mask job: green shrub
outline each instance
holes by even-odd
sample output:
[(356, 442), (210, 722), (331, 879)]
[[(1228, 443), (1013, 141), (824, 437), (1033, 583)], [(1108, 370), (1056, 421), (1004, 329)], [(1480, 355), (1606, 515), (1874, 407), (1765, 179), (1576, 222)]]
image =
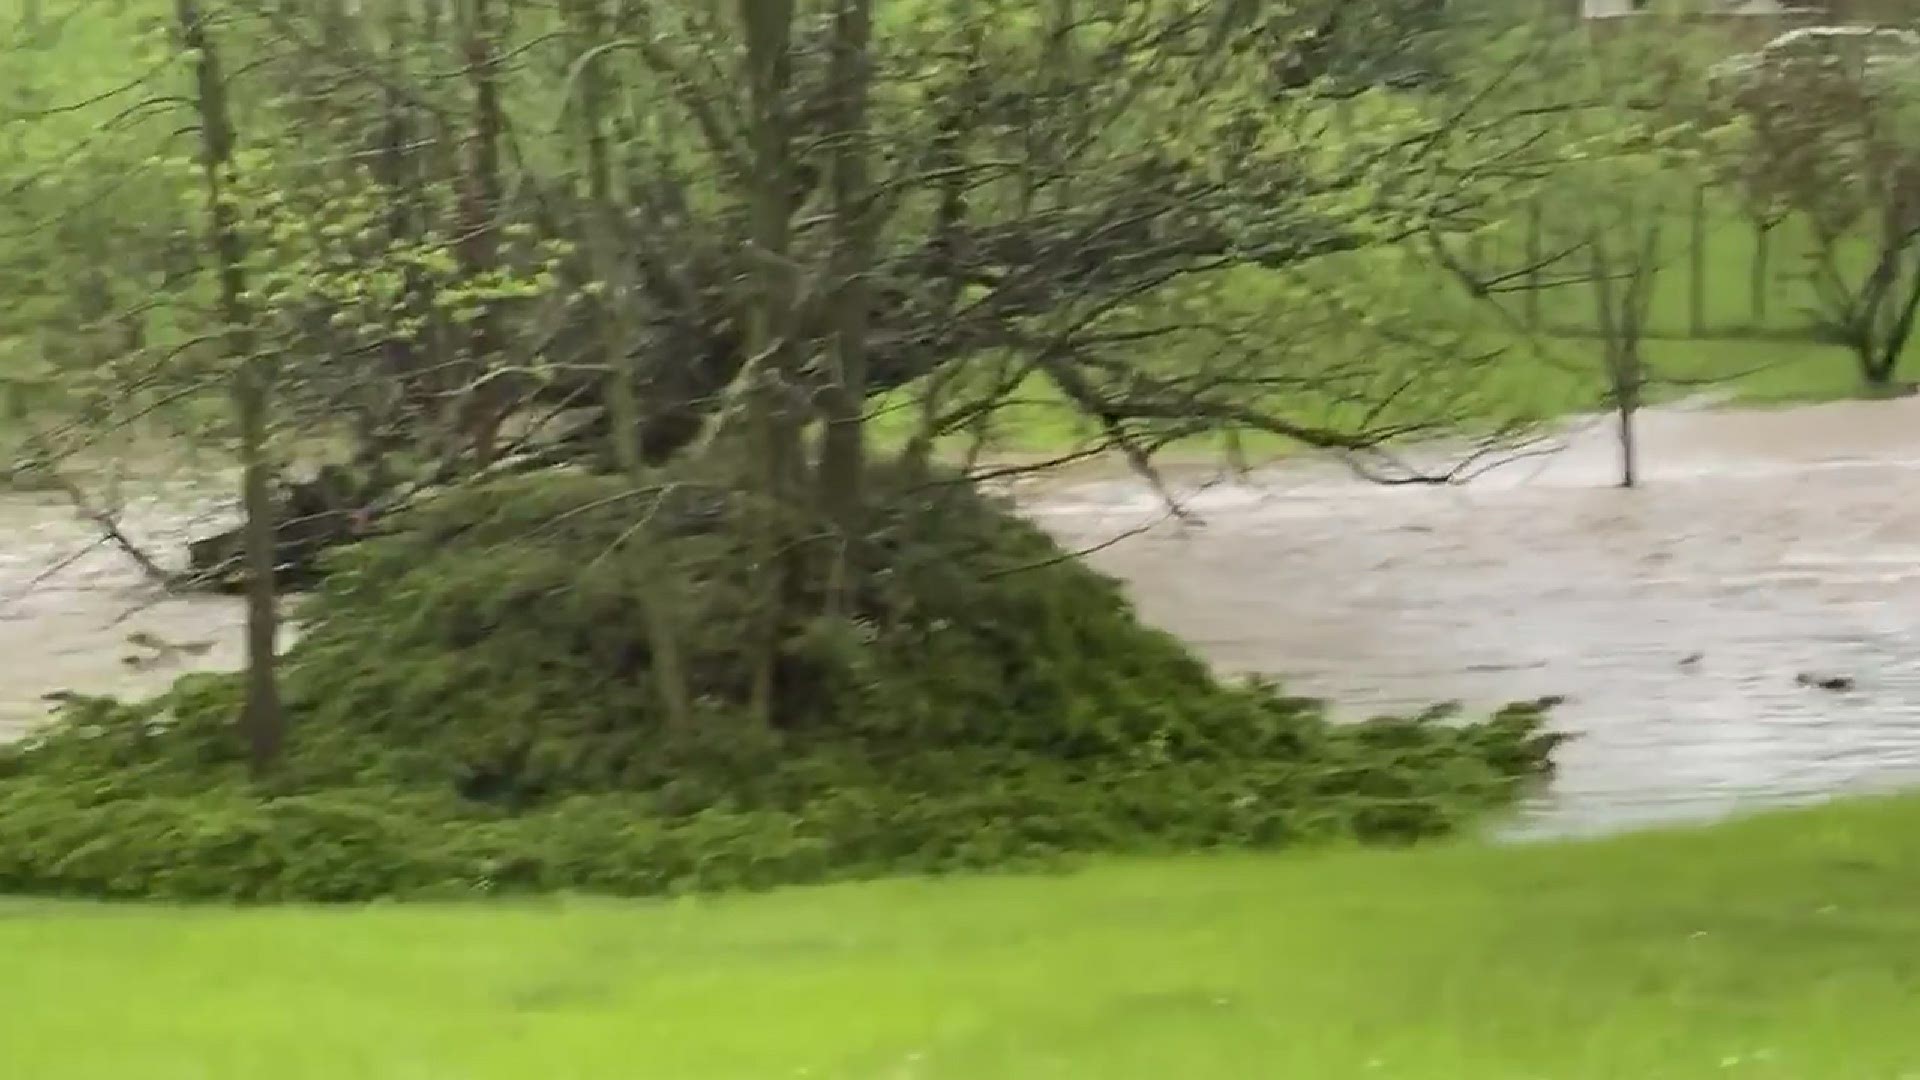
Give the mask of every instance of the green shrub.
[[(388, 534), (345, 552), (303, 614), (307, 630), (283, 666), (292, 734), (280, 771), (265, 785), (247, 780), (235, 728), (241, 689), (233, 676), (191, 677), (149, 702), (77, 699), (44, 734), (0, 753), (0, 891), (265, 900), (576, 889), (631, 895), (1045, 863), (1073, 853), (1272, 846), (1339, 836), (1396, 843), (1441, 834), (1507, 803), (1546, 773), (1554, 743), (1538, 706), (1518, 706), (1475, 724), (1445, 714), (1332, 725), (1320, 705), (1261, 683), (1222, 685), (1176, 640), (1140, 624), (1114, 582), (1065, 557), (1045, 535), (960, 485), (888, 475), (851, 566), (852, 600), (837, 616), (796, 618), (778, 627), (778, 707), (769, 726), (749, 713), (750, 642), (761, 640), (751, 541), (757, 507), (685, 481), (667, 499), (643, 500), (622, 480), (550, 473), (446, 496), (415, 509)], [(698, 712), (692, 730), (676, 730), (661, 716), (644, 605), (665, 611), (681, 643)], [(789, 610), (826, 610), (818, 579), (793, 581)]]

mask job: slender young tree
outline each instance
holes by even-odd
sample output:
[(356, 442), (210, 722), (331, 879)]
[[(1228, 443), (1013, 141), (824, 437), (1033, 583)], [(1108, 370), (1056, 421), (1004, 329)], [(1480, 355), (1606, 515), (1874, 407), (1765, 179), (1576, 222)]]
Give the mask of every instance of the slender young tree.
[[(641, 424), (632, 351), (642, 336), (633, 317), (637, 301), (619, 239), (631, 226), (621, 213), (613, 187), (610, 143), (605, 116), (612, 99), (612, 84), (604, 74), (605, 51), (601, 49), (607, 26), (602, 0), (576, 0), (569, 12), (578, 35), (581, 64), (576, 112), (585, 149), (587, 215), (581, 226), (600, 290), (594, 312), (607, 385), (614, 457), (621, 470), (642, 490), (651, 482), (640, 442)], [(652, 680), (669, 724), (683, 734), (692, 728), (693, 702), (672, 604), (676, 584), (663, 564), (664, 538), (651, 525), (657, 508), (644, 509), (633, 542), (640, 552), (633, 562), (646, 568), (650, 579), (639, 613), (647, 629), (652, 662)]]
[(195, 103), (202, 143), (201, 170), (204, 182), (208, 244), (217, 265), (220, 317), (225, 326), (227, 360), (233, 365), (232, 396), (242, 480), (244, 569), (246, 578), (246, 694), (242, 720), (254, 773), (264, 776), (277, 760), (284, 742), (284, 718), (278, 690), (275, 514), (268, 443), (273, 385), (272, 361), (260, 348), (248, 299), (244, 245), (228, 180), (234, 167), (236, 141), (225, 74), (208, 19), (198, 0), (177, 0), (175, 13), (181, 40), (194, 68)]
[(761, 614), (751, 680), (750, 713), (769, 728), (775, 715), (780, 641), (788, 613), (785, 599), (794, 584), (791, 536), (785, 527), (798, 493), (793, 479), (802, 466), (799, 425), (795, 410), (797, 340), (794, 321), (797, 283), (792, 246), (795, 197), (792, 118), (795, 0), (739, 0), (738, 16), (743, 44), (747, 154), (746, 199), (749, 219), (744, 383), (752, 454), (759, 458), (761, 510), (755, 528)]
[(1802, 277), (1814, 297), (1810, 313), (1818, 333), (1851, 352), (1864, 386), (1871, 393), (1895, 391), (1901, 363), (1920, 316), (1920, 74), (1920, 51), (1905, 57), (1892, 53), (1877, 64), (1819, 57), (1778, 59), (1745, 70), (1730, 92), (1738, 135), (1725, 150), (1729, 169), (1746, 178), (1749, 201), (1794, 224), (1811, 239)]
[(1656, 377), (1643, 352), (1645, 328), (1655, 288), (1660, 277), (1662, 225), (1658, 217), (1646, 218), (1630, 209), (1609, 227), (1590, 227), (1586, 241), (1599, 342), (1599, 363), (1607, 386), (1606, 397), (1616, 417), (1619, 452), (1619, 485), (1629, 489), (1639, 485), (1640, 465), (1637, 425), (1639, 412)]
[(872, 152), (867, 116), (872, 80), (872, 0), (835, 0), (830, 90), (837, 113), (831, 159), (833, 243), (830, 287), (833, 291), (832, 359), (822, 452), (821, 483), (832, 518), (850, 527), (861, 504), (865, 455), (863, 420), (874, 251)]

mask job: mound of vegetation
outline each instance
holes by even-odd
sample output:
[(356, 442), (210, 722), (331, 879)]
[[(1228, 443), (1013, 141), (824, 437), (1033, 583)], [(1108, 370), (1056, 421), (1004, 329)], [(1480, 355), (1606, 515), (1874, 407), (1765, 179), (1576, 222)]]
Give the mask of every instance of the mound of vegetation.
[[(282, 672), (292, 736), (277, 771), (264, 782), (247, 776), (236, 678), (197, 676), (144, 703), (78, 698), (42, 736), (0, 752), (0, 891), (120, 896), (343, 900), (390, 895), (565, 889), (641, 894), (1025, 864), (1069, 853), (1277, 846), (1308, 839), (1406, 840), (1440, 833), (1512, 799), (1547, 770), (1553, 743), (1537, 706), (1516, 706), (1475, 724), (1444, 713), (1335, 726), (1319, 706), (1262, 684), (1224, 685), (1172, 637), (1141, 625), (1115, 584), (1070, 558), (1042, 533), (960, 483), (887, 476), (861, 543), (842, 560), (788, 550), (789, 573), (780, 611), (828, 613), (769, 620), (754, 507), (686, 478), (641, 493), (623, 479), (551, 472), (453, 493), (415, 507), (382, 535), (345, 550), (302, 614), (306, 630)], [(684, 710), (661, 692), (663, 633), (674, 643)], [(751, 707), (771, 687), (774, 710)]]

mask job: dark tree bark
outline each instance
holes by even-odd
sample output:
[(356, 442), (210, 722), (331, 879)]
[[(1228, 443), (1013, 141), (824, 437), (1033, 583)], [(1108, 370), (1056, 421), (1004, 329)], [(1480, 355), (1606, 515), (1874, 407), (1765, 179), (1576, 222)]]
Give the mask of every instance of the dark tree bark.
[(1643, 225), (1631, 214), (1625, 226), (1626, 243), (1617, 248), (1601, 230), (1593, 229), (1588, 236), (1592, 286), (1603, 353), (1603, 370), (1608, 386), (1607, 396), (1616, 416), (1620, 463), (1620, 487), (1630, 490), (1640, 483), (1637, 426), (1638, 414), (1653, 380), (1643, 354), (1644, 333), (1654, 287), (1659, 275), (1662, 230), (1657, 220)]
[(792, 479), (800, 465), (799, 428), (792, 398), (799, 385), (796, 370), (795, 277), (792, 266), (793, 164), (792, 128), (794, 0), (739, 0), (738, 13), (745, 43), (744, 72), (748, 152), (747, 203), (751, 265), (747, 268), (750, 294), (744, 315), (747, 331), (742, 390), (752, 453), (759, 458), (762, 509), (756, 531), (757, 592), (763, 606), (753, 666), (750, 712), (764, 725), (770, 726), (774, 714), (780, 642), (787, 616), (786, 596), (792, 581), (791, 551), (784, 523), (797, 493)]
[[(504, 126), (498, 68), (497, 43), (503, 31), (498, 0), (470, 0), (469, 24), (465, 29), (467, 74), (473, 98), (473, 126), (468, 135), (466, 170), (461, 198), (462, 233), (458, 250), (468, 280), (479, 280), (499, 269), (499, 251), (503, 187), (501, 149)], [(478, 468), (491, 466), (497, 452), (499, 429), (510, 407), (509, 383), (496, 368), (502, 347), (502, 314), (499, 303), (487, 302), (468, 328), (466, 344), (469, 381), (462, 389), (461, 426)]]
[(832, 93), (838, 116), (831, 171), (834, 252), (830, 262), (832, 309), (831, 368), (827, 376), (819, 481), (827, 520), (839, 530), (833, 575), (836, 595), (847, 580), (846, 551), (858, 524), (864, 500), (865, 446), (864, 413), (866, 408), (871, 300), (869, 281), (875, 269), (872, 213), (871, 160), (867, 114), (871, 83), (872, 0), (837, 0), (832, 48)]
[(1706, 299), (1708, 290), (1708, 215), (1709, 211), (1708, 190), (1705, 184), (1697, 184), (1695, 188), (1690, 212), (1691, 233), (1689, 247), (1689, 324), (1691, 336), (1703, 337), (1707, 329)]
[(226, 179), (232, 164), (235, 138), (220, 58), (197, 0), (177, 0), (176, 17), (184, 45), (195, 58), (196, 102), (202, 141), (202, 160), (208, 222), (208, 240), (218, 267), (220, 313), (226, 327), (226, 350), (233, 365), (233, 400), (242, 470), (247, 626), (246, 694), (242, 721), (254, 775), (263, 776), (272, 768), (285, 742), (284, 717), (278, 691), (276, 654), (278, 622), (275, 575), (275, 523), (267, 447), (272, 376), (269, 359), (260, 350), (247, 300), (243, 242)]
[[(599, 0), (577, 0), (573, 14), (585, 65), (581, 77), (578, 112), (586, 153), (588, 193), (593, 214), (582, 223), (597, 277), (604, 289), (595, 313), (607, 390), (611, 447), (615, 461), (640, 489), (647, 486), (647, 464), (641, 441), (640, 419), (630, 355), (637, 332), (631, 317), (634, 303), (629, 272), (617, 248), (622, 219), (613, 195), (611, 163), (604, 114), (611, 91), (595, 50), (607, 31)], [(645, 509), (634, 542), (638, 547), (638, 562), (646, 567), (652, 581), (640, 605), (652, 658), (652, 678), (669, 724), (680, 733), (692, 729), (693, 703), (678, 630), (669, 607), (675, 584), (661, 559), (662, 539), (651, 525), (654, 510)]]

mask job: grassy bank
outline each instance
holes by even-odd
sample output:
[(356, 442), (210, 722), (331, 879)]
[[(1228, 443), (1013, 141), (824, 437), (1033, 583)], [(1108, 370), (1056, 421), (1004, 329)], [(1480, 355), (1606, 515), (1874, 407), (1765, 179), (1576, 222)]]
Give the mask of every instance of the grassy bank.
[[(1652, 389), (1656, 400), (1671, 400), (1708, 393), (1735, 406), (1771, 406), (1839, 400), (1862, 395), (1862, 384), (1851, 355), (1837, 347), (1788, 338), (1753, 337), (1692, 340), (1664, 338), (1645, 342), (1645, 353), (1664, 381)], [(1497, 425), (1515, 421), (1543, 421), (1604, 410), (1605, 388), (1597, 360), (1597, 341), (1564, 335), (1545, 342), (1546, 358), (1520, 349), (1472, 377), (1467, 387), (1437, 376), (1429, 400), (1408, 398), (1408, 412), (1422, 418), (1452, 416), (1467, 424)], [(1036, 378), (998, 413), (992, 446), (1010, 453), (1056, 454), (1102, 443), (1099, 427)], [(915, 419), (910, 402), (881, 405), (876, 429), (883, 444), (903, 442)], [(1240, 443), (1255, 455), (1278, 455), (1292, 452), (1296, 445), (1278, 437), (1246, 432)], [(1219, 436), (1208, 435), (1174, 443), (1175, 454), (1210, 456), (1224, 444)], [(1310, 424), (1325, 417), (1309, 403), (1291, 414)], [(954, 439), (955, 449), (966, 446), (966, 440)]]
[[(1378, 311), (1428, 346), (1410, 351), (1358, 324), (1291, 336), (1288, 327), (1302, 316), (1300, 291), (1286, 276), (1242, 271), (1222, 280), (1213, 296), (1218, 325), (1242, 329), (1271, 322), (1272, 331), (1263, 374), (1290, 381), (1290, 390), (1266, 404), (1300, 424), (1350, 431), (1382, 419), (1397, 423), (1488, 428), (1550, 420), (1604, 409), (1608, 394), (1591, 284), (1577, 281), (1537, 294), (1537, 320), (1529, 318), (1527, 298), (1509, 293), (1495, 307), (1467, 296), (1453, 278), (1424, 261), (1383, 252), (1332, 258), (1324, 266), (1324, 291), (1367, 297), (1355, 310)], [(1766, 312), (1756, 312), (1749, 297), (1754, 245), (1751, 227), (1717, 204), (1709, 218), (1696, 333), (1687, 218), (1677, 219), (1669, 234), (1642, 348), (1656, 402), (1706, 393), (1735, 405), (1778, 405), (1859, 397), (1866, 391), (1855, 357), (1845, 348), (1819, 341), (1811, 314), (1817, 301), (1804, 275), (1809, 243), (1791, 226), (1775, 230)], [(1043, 379), (1032, 378), (997, 412), (992, 439), (997, 448), (1018, 453), (1058, 453), (1103, 442), (1100, 429)], [(876, 430), (883, 441), (902, 440), (917, 421), (910, 393), (878, 406)], [(1214, 362), (1203, 341), (1182, 343), (1143, 363), (1170, 372), (1201, 370)], [(1525, 257), (1513, 236), (1494, 236), (1478, 259), (1493, 267), (1525, 266)], [(1263, 454), (1285, 453), (1294, 447), (1286, 440), (1249, 432), (1242, 446)], [(1177, 452), (1211, 455), (1222, 443), (1210, 434), (1176, 443)], [(1372, 371), (1372, 383), (1354, 379), (1356, 365)], [(1390, 393), (1394, 402), (1377, 416), (1371, 412)], [(1901, 376), (1910, 377), (1916, 341)], [(1453, 348), (1434, 346), (1457, 334)]]
[(714, 902), (232, 911), (17, 903), (0, 908), (0, 1041), (10, 1074), (42, 1080), (513, 1078), (1141, 1077), (1498, 1078), (1909, 1077), (1920, 1071), (1920, 1031), (1908, 1021), (1920, 980), (1920, 797), (1848, 804), (1703, 830), (1582, 844), (1117, 863), (1065, 878), (980, 878), (806, 890)]

